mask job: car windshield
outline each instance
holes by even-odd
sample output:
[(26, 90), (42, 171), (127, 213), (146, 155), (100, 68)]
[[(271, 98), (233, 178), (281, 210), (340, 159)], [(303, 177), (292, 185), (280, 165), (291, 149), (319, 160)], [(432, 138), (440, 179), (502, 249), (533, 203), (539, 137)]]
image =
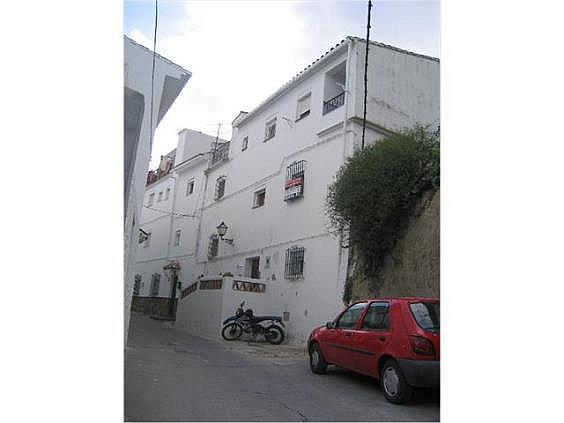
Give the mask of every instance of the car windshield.
[(432, 302), (420, 302), (416, 303), (411, 303), (410, 306), (411, 311), (418, 325), (423, 329), (432, 332), (440, 333), (440, 304)]

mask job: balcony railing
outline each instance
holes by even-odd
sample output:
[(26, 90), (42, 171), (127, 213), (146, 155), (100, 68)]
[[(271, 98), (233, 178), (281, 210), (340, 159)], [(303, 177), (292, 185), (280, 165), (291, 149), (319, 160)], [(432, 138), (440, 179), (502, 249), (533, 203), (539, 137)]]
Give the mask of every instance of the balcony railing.
[(228, 158), (229, 151), (229, 147), (230, 143), (228, 141), (227, 143), (223, 143), (218, 145), (216, 149), (212, 151), (211, 161), (211, 165), (213, 165)]
[(345, 94), (344, 90), (343, 92), (342, 92), (336, 96), (328, 100), (323, 102), (323, 115), (324, 115), (340, 107), (344, 104)]

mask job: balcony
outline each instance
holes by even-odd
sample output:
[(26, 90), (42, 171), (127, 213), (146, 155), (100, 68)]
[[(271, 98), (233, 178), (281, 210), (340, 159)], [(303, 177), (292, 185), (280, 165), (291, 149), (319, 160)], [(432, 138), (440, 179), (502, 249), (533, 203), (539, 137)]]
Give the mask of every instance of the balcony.
[(344, 105), (345, 95), (345, 91), (342, 92), (329, 100), (323, 102), (323, 115), (324, 115)]
[(211, 153), (211, 161), (210, 166), (212, 166), (219, 162), (220, 162), (224, 161), (228, 159), (230, 142), (226, 142), (218, 145), (217, 146)]

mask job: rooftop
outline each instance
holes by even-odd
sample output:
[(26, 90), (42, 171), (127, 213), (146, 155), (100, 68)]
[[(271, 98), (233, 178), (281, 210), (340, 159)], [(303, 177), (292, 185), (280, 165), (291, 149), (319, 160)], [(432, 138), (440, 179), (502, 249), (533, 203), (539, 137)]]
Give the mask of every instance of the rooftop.
[[(348, 41), (361, 42), (365, 42), (365, 39), (353, 36), (347, 36), (324, 53), (317, 59), (305, 68), (299, 72), (270, 96), (256, 107), (238, 120), (236, 126), (240, 125), (255, 115), (265, 106), (270, 103), (291, 87), (295, 85), (309, 74), (313, 69), (318, 67), (321, 63), (340, 52), (347, 44)], [(375, 41), (370, 40), (369, 43), (372, 45), (396, 51), (400, 53), (406, 54), (434, 61), (439, 62), (438, 58), (413, 52), (390, 45)], [(244, 112), (240, 112), (233, 122), (235, 122)]]

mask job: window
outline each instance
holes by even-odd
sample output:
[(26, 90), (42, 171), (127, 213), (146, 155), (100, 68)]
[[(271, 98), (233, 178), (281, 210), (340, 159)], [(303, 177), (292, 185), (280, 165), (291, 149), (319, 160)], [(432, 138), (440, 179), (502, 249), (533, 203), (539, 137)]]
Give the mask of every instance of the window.
[(247, 258), (245, 261), (245, 275), (248, 277), (256, 279), (260, 279), (260, 256), (256, 256), (256, 257)]
[(265, 137), (264, 141), (266, 141), (274, 137), (276, 133), (276, 117), (272, 118), (273, 119), (268, 120), (265, 126)]
[(440, 307), (439, 303), (423, 302), (419, 303), (414, 303), (410, 304), (410, 308), (413, 315), (418, 325), (423, 329), (432, 332), (440, 332)]
[(189, 180), (191, 181), (188, 181), (186, 193), (187, 196), (193, 194), (194, 190), (194, 180)]
[(154, 199), (155, 195), (156, 194), (152, 193), (149, 195), (148, 202), (148, 206), (152, 206), (154, 202)]
[(170, 192), (170, 188), (167, 188), (165, 192), (164, 200), (166, 200), (164, 201), (168, 200)]
[(162, 200), (163, 194), (162, 190), (160, 193), (159, 191), (157, 202), (161, 202)]
[(248, 136), (247, 136), (245, 137), (244, 137), (242, 142), (242, 146), (241, 150), (244, 151), (247, 149), (248, 145)]
[(348, 308), (340, 317), (337, 323), (336, 327), (339, 328), (350, 329), (354, 328), (360, 316), (364, 310), (366, 306), (367, 302), (360, 302), (362, 303), (357, 303)]
[(138, 274), (134, 276), (134, 282), (133, 295), (135, 296), (139, 296), (140, 292), (140, 291), (142, 276)]
[(303, 277), (304, 261), (304, 255), (305, 249), (302, 247), (294, 246), (286, 250), (285, 273), (285, 278), (293, 280), (294, 279), (298, 279)]
[(298, 99), (297, 108), (297, 112), (296, 121), (298, 121), (307, 116), (310, 114), (311, 102), (311, 93), (309, 93), (305, 95)]
[(375, 302), (370, 304), (370, 306), (363, 320), (361, 329), (372, 330), (385, 330), (389, 329), (389, 304), (386, 302)]
[(176, 230), (175, 235), (174, 242), (174, 246), (178, 246), (180, 245), (181, 231), (182, 230)]
[(210, 260), (214, 258), (218, 255), (219, 239), (218, 235), (217, 234), (213, 234), (210, 238), (208, 248), (208, 259)]
[(254, 193), (253, 208), (263, 207), (265, 203), (266, 189), (264, 188), (257, 191)]
[(225, 192), (226, 177), (224, 176), (220, 176), (222, 177), (217, 178), (216, 182), (215, 193), (215, 200), (219, 200), (220, 199), (224, 196)]
[(150, 295), (154, 297), (159, 295), (160, 281), (160, 277), (162, 276), (158, 273), (154, 273), (151, 280)]
[(151, 237), (151, 232), (147, 232), (146, 238), (144, 242), (143, 247), (148, 247), (150, 245)]
[(284, 197), (284, 201), (292, 200), (303, 197), (304, 191), (304, 177), (305, 161), (304, 160), (300, 161), (294, 162), (287, 167), (286, 172), (286, 176)]

